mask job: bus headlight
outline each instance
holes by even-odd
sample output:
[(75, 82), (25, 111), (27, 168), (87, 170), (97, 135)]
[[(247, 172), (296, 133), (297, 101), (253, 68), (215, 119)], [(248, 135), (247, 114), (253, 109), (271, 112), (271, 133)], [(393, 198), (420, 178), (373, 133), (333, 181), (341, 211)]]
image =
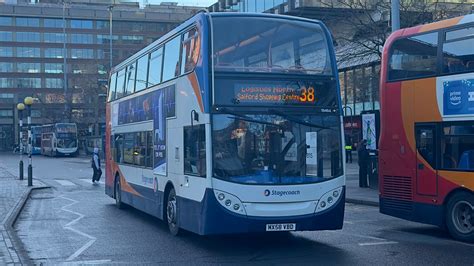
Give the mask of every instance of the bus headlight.
[(339, 187), (339, 188), (333, 190), (326, 193), (319, 199), (319, 203), (315, 209), (315, 213), (323, 211), (328, 209), (338, 202), (340, 197), (341, 197), (343, 187)]
[(222, 191), (214, 190), (214, 193), (217, 199), (217, 200), (223, 207), (232, 212), (244, 215), (246, 215), (246, 212), (244, 206), (240, 200), (235, 196), (231, 194)]

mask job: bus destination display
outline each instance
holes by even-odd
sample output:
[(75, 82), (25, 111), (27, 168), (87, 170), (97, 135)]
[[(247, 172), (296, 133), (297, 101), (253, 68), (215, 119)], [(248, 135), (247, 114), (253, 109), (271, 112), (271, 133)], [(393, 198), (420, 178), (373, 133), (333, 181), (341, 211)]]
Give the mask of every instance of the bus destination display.
[(235, 95), (234, 102), (240, 104), (275, 104), (304, 105), (308, 105), (315, 104), (318, 100), (315, 94), (315, 88), (312, 86), (304, 86), (306, 85), (299, 86), (295, 84), (288, 84), (286, 87), (285, 84), (236, 84), (234, 91)]

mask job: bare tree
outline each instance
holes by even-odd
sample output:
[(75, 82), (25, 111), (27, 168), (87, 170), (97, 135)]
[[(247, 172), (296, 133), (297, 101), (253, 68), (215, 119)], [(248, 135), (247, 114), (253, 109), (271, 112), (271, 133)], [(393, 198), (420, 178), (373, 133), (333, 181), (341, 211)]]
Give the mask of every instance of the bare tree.
[[(389, 0), (327, 0), (322, 2), (325, 7), (335, 10), (337, 15), (332, 14), (325, 17), (321, 18), (331, 29), (337, 44), (336, 51), (339, 63), (343, 65), (355, 63), (358, 65), (380, 60), (381, 58), (383, 45), (391, 32), (390, 23), (390, 6), (391, 4)], [(465, 14), (470, 12), (473, 5), (470, 0), (461, 0), (456, 3), (448, 3), (442, 0), (401, 0), (400, 14), (401, 18), (401, 28), (409, 27)]]

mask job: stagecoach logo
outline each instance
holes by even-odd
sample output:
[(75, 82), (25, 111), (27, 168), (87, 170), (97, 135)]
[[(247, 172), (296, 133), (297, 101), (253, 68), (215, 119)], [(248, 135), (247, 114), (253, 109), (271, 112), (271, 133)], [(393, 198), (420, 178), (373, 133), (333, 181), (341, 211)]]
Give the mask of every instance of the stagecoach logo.
[(300, 195), (300, 191), (298, 190), (271, 190), (266, 189), (264, 192), (265, 197), (266, 196), (270, 196), (270, 195), (274, 196), (278, 196), (282, 197), (283, 196), (287, 196)]

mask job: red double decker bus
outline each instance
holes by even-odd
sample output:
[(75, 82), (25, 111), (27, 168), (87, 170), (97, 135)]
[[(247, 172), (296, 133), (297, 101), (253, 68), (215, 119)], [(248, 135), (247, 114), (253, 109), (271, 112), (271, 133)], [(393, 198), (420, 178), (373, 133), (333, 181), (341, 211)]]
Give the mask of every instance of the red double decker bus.
[(379, 156), (380, 200), (380, 211), (385, 214), (413, 221), (446, 227), (454, 238), (465, 241), (474, 241), (474, 79), (474, 14), (425, 25), (400, 30), (393, 33), (386, 42), (383, 53), (381, 79), (381, 131)]

